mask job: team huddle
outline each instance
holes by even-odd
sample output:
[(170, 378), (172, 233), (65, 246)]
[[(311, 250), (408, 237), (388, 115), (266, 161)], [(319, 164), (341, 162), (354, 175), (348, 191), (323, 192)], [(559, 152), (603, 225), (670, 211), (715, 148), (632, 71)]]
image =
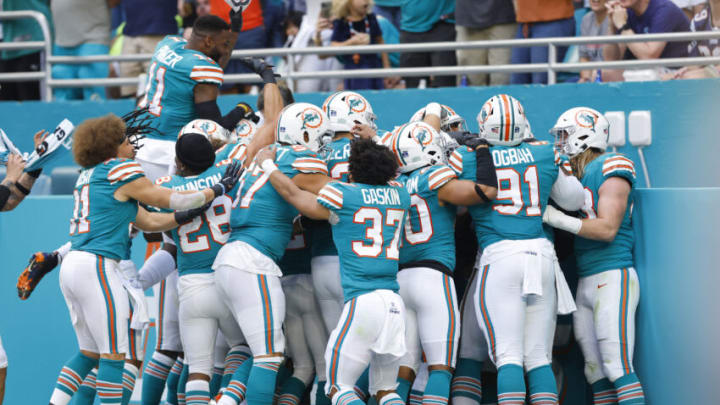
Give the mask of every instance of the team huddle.
[[(92, 403), (96, 393), (102, 404), (128, 404), (143, 362), (142, 404), (159, 404), (164, 390), (171, 404), (298, 405), (312, 388), (316, 405), (373, 404), (480, 405), (482, 398), (480, 375), (488, 359), (497, 370), (497, 404), (558, 404), (558, 390), (550, 361), (557, 314), (573, 314), (575, 334), (585, 358), (585, 375), (593, 390), (595, 404), (645, 404), (643, 390), (632, 366), (635, 312), (640, 291), (633, 264), (631, 216), (635, 178), (633, 161), (617, 153), (606, 153), (609, 124), (604, 115), (588, 107), (576, 107), (561, 114), (553, 130), (555, 144), (534, 139), (520, 101), (503, 93), (487, 100), (477, 114), (479, 134), (467, 132), (463, 119), (449, 107), (432, 101), (389, 133), (377, 129), (372, 104), (359, 93), (344, 91), (330, 95), (321, 106), (296, 102), (276, 85), (271, 66), (255, 59), (244, 63), (265, 82), (257, 112), (244, 103), (222, 117), (214, 101), (227, 59), (213, 53), (213, 39), (227, 30), (209, 17), (198, 21), (195, 39), (165, 38), (154, 55), (142, 108), (122, 118), (113, 115), (87, 120), (74, 131), (73, 156), (82, 169), (75, 188), (69, 242), (53, 253), (36, 253), (17, 284), (22, 298), (28, 297), (43, 275), (60, 263), (60, 284), (81, 349), (62, 367), (50, 404)], [(471, 216), (478, 247), (473, 275), (459, 301), (453, 275), (456, 264), (456, 217), (465, 211)], [(580, 280), (574, 300), (555, 254), (553, 228), (573, 234)], [(162, 233), (163, 244), (138, 271), (129, 259), (132, 239), (139, 232)], [(151, 358), (145, 360), (141, 343), (149, 322), (144, 290), (158, 284), (157, 346)]]

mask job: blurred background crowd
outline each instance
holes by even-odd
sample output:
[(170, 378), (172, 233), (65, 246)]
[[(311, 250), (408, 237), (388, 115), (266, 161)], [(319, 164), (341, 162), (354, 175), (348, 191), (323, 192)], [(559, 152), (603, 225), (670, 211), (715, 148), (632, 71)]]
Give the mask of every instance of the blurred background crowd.
[[(445, 41), (466, 41), (553, 37), (612, 35), (717, 30), (720, 25), (720, 0), (331, 0), (254, 0), (243, 14), (243, 27), (235, 49), (330, 47), (378, 44), (411, 44)], [(166, 35), (188, 35), (196, 18), (209, 13), (228, 19), (229, 6), (222, 0), (0, 0), (0, 10), (35, 10), (43, 13), (52, 25), (53, 55), (105, 55), (152, 54), (157, 43)], [(317, 71), (377, 68), (499, 65), (538, 63), (548, 61), (547, 46), (525, 48), (495, 48), (452, 51), (338, 55), (334, 56), (296, 55), (291, 64), (295, 71)], [(383, 89), (547, 83), (547, 73), (493, 73), (458, 75), (429, 75), (425, 77), (404, 77), (336, 79), (303, 79), (293, 82), (295, 92), (335, 91), (341, 89)], [(720, 55), (717, 39), (687, 42), (637, 42), (629, 45), (599, 44), (558, 48), (557, 61), (590, 61), (667, 58)], [(583, 82), (633, 80), (662, 80), (719, 76), (716, 65), (684, 67), (680, 63), (677, 67), (637, 71), (593, 70), (558, 75), (558, 80)], [(149, 62), (53, 64), (52, 78), (67, 79), (118, 77), (139, 77), (140, 84)], [(118, 87), (59, 88), (54, 90), (55, 100), (97, 99), (135, 97), (139, 85)], [(42, 70), (40, 50), (5, 50), (0, 53), (0, 72), (29, 72)], [(42, 31), (33, 19), (2, 21), (1, 41), (43, 41)], [(27, 100), (40, 99), (38, 82), (0, 82), (0, 100)], [(254, 92), (255, 86), (226, 84), (222, 92)], [(245, 73), (238, 62), (232, 60), (224, 73)], [(273, 58), (280, 72), (287, 71), (289, 60)]]

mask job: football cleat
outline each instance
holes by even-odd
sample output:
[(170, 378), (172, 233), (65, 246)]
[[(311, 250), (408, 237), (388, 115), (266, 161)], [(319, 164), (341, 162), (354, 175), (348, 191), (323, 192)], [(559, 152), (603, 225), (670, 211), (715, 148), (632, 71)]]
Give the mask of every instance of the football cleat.
[(59, 261), (57, 252), (45, 253), (47, 252), (37, 252), (32, 255), (27, 266), (18, 279), (17, 285), (18, 295), (21, 300), (26, 300), (43, 277), (57, 266)]

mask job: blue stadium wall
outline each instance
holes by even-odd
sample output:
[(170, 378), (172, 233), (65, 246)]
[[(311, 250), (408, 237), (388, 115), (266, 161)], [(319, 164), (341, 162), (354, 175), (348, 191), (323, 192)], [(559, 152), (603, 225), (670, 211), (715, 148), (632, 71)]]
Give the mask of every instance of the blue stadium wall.
[[(715, 298), (720, 279), (720, 232), (715, 231), (720, 222), (720, 172), (717, 168), (716, 158), (720, 145), (720, 118), (716, 102), (720, 89), (720, 79), (682, 82), (601, 84), (442, 89), (372, 92), (365, 93), (379, 116), (380, 128), (392, 129), (431, 99), (450, 105), (467, 118), (471, 129), (476, 130), (475, 116), (485, 99), (498, 92), (507, 92), (522, 101), (537, 138), (549, 140), (547, 132), (559, 114), (567, 108), (582, 104), (604, 111), (650, 110), (652, 114), (653, 144), (644, 150), (654, 188), (638, 190), (634, 211), (634, 224), (637, 234), (635, 253), (641, 289), (634, 362), (650, 403), (657, 405), (684, 403), (714, 403), (720, 396), (720, 386), (717, 382), (717, 365), (720, 361), (720, 306)], [(72, 202), (69, 196), (30, 197), (14, 211), (0, 214), (0, 333), (9, 359), (5, 404), (47, 403), (59, 369), (77, 348), (65, 303), (58, 287), (58, 271), (48, 275), (27, 302), (17, 300), (15, 285), (17, 276), (33, 251), (53, 249), (66, 241)], [(113, 112), (120, 115), (131, 108), (130, 101), (109, 101), (100, 103), (73, 102), (63, 103), (0, 103), (0, 125), (21, 150), (30, 150), (33, 132), (42, 128), (51, 129), (65, 116), (77, 124), (86, 118)], [(567, 404), (583, 404), (582, 395), (572, 394), (582, 391), (580, 369), (569, 379)], [(239, 100), (255, 103), (255, 98), (244, 96), (225, 96), (220, 99), (221, 110), (226, 111)], [(137, 241), (132, 257), (139, 266), (145, 253), (145, 242)], [(298, 95), (298, 101), (321, 103), (327, 94)], [(636, 149), (628, 145), (620, 150), (638, 162)], [(148, 338), (148, 358), (154, 343), (154, 332)], [(638, 165), (639, 188), (645, 186)], [(73, 165), (69, 156), (59, 165)]]

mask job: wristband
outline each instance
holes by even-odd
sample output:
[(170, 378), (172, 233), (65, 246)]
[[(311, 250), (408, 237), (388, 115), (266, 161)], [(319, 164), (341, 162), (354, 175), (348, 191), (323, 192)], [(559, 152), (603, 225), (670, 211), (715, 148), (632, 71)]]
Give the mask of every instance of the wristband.
[(628, 22), (626, 22), (623, 26), (619, 28), (617, 32), (620, 33), (625, 30), (632, 30), (632, 27), (630, 26)]
[(439, 117), (441, 117), (442, 109), (441, 105), (439, 103), (435, 102), (430, 102), (425, 108), (425, 115), (432, 114), (430, 115), (435, 115)]
[(270, 159), (266, 159), (260, 165), (263, 170), (268, 176), (278, 169), (277, 165)]
[(23, 194), (27, 196), (28, 195), (30, 194), (30, 190), (29, 190), (23, 186), (18, 182), (15, 182), (14, 184), (17, 189)]
[(214, 197), (216, 198), (220, 196), (225, 194), (225, 186), (221, 183), (217, 183), (211, 187), (211, 189), (214, 193)]
[(276, 76), (272, 69), (273, 68), (268, 67), (261, 72), (260, 75), (263, 80), (265, 84), (276, 84)]
[(36, 179), (41, 175), (42, 169), (43, 168), (40, 168), (35, 170), (27, 172), (28, 175)]

